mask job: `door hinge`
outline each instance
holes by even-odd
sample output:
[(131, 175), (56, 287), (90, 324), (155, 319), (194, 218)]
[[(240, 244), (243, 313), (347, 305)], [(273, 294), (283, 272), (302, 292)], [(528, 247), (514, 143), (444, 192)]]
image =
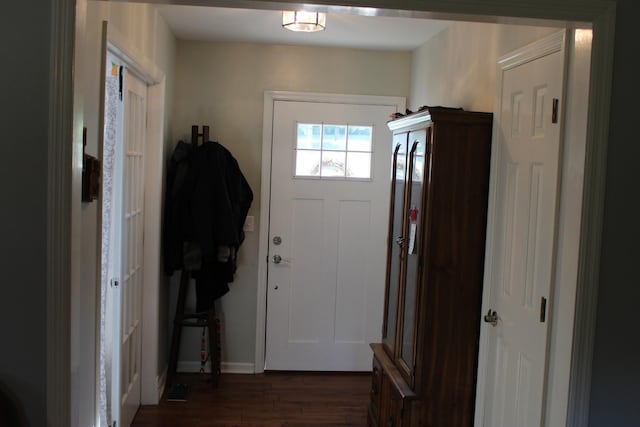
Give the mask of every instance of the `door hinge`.
[(540, 316), (540, 322), (544, 323), (546, 320), (546, 310), (547, 300), (545, 297), (541, 297)]
[(120, 66), (119, 69), (118, 77), (119, 81), (118, 80), (119, 86), (119, 91), (118, 89), (119, 96), (119, 100), (123, 102), (123, 98), (124, 78), (124, 66)]
[(553, 98), (552, 109), (552, 123), (558, 123), (558, 113), (559, 99), (555, 98)]

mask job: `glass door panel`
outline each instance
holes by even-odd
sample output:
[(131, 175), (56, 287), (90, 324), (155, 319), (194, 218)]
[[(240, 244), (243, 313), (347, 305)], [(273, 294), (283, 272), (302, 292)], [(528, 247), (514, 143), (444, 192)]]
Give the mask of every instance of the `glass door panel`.
[(406, 185), (407, 147), (407, 133), (394, 134), (393, 145), (394, 154), (393, 159), (391, 183), (390, 224), (388, 240), (388, 255), (387, 284), (386, 288), (387, 294), (383, 330), (383, 342), (389, 354), (393, 355), (395, 350), (397, 320), (398, 299), (400, 284), (402, 245), (404, 240), (402, 235), (403, 227), (403, 209), (404, 193)]
[(407, 188), (408, 209), (405, 215), (405, 227), (404, 234), (407, 238), (405, 288), (403, 295), (403, 312), (400, 354), (400, 358), (404, 363), (409, 379), (412, 379), (415, 353), (416, 312), (419, 284), (419, 258), (421, 249), (421, 232), (420, 227), (423, 214), (422, 202), (426, 153), (426, 130), (421, 130), (410, 133), (408, 141), (411, 148), (408, 170), (410, 177)]

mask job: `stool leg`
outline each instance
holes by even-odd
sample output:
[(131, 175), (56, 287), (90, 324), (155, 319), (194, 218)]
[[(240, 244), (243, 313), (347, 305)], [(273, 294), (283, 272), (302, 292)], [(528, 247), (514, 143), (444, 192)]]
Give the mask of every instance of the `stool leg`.
[(183, 319), (184, 317), (184, 307), (186, 298), (186, 294), (190, 276), (188, 272), (183, 270), (181, 274), (179, 291), (174, 321), (170, 351), (169, 362), (166, 385), (168, 389), (171, 385), (177, 370), (177, 360), (180, 343)]
[(218, 387), (219, 373), (218, 368), (220, 364), (219, 356), (217, 350), (219, 339), (216, 319), (215, 306), (212, 306), (208, 313), (208, 320), (207, 318), (209, 341), (209, 350), (210, 354), (209, 356), (211, 367), (212, 382), (214, 387)]

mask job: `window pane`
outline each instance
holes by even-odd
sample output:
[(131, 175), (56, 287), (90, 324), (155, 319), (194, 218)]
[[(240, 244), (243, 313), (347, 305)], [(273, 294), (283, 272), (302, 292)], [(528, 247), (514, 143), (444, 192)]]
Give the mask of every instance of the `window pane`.
[(345, 152), (334, 152), (328, 151), (326, 152), (322, 152), (322, 170), (321, 175), (324, 177), (345, 177)]
[(337, 150), (346, 151), (346, 134), (347, 126), (342, 125), (324, 125), (323, 143), (322, 150)]
[(415, 182), (422, 182), (423, 180), (424, 167), (425, 157), (424, 158), (425, 150), (425, 141), (420, 141), (417, 146), (415, 151), (414, 164), (413, 175), (412, 180)]
[(396, 175), (396, 179), (400, 180), (404, 180), (405, 179), (406, 171), (406, 156), (403, 154), (398, 154), (397, 161)]
[(297, 149), (321, 149), (321, 131), (322, 125), (318, 124), (307, 124), (299, 123), (297, 127)]
[(422, 182), (424, 178), (423, 176), (424, 170), (424, 163), (425, 159), (424, 156), (415, 156), (414, 159), (415, 163), (414, 167), (412, 180), (415, 182)]
[(349, 126), (348, 131), (348, 151), (358, 151), (371, 152), (372, 142), (372, 127), (364, 126)]
[(296, 154), (296, 176), (320, 176), (320, 151), (298, 150)]
[(354, 178), (371, 178), (371, 153), (347, 153), (347, 169), (346, 176)]
[(295, 177), (318, 177), (367, 179), (371, 177), (372, 145), (372, 126), (351, 126), (344, 124), (298, 123), (297, 128)]

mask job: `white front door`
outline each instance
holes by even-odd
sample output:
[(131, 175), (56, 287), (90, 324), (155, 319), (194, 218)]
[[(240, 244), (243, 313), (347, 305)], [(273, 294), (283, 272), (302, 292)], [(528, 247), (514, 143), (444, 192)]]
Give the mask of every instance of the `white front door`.
[(144, 171), (144, 154), (145, 150), (147, 90), (146, 84), (131, 73), (125, 73), (123, 93), (124, 113), (124, 125), (122, 138), (116, 145), (116, 158), (114, 192), (115, 211), (118, 218), (115, 225), (116, 239), (114, 246), (120, 247), (120, 255), (115, 270), (120, 272), (118, 286), (114, 286), (113, 302), (112, 385), (112, 420), (116, 422), (118, 427), (129, 427), (141, 401), (141, 326), (143, 271), (143, 265)]
[(558, 48), (553, 53), (543, 52), (541, 57), (508, 67), (503, 63), (501, 95), (496, 129), (493, 167), (496, 174), (489, 210), (490, 219), (485, 286), (490, 286), (490, 298), (485, 302), (483, 315), (496, 315), (495, 326), (488, 317), (483, 324), (483, 334), (489, 343), (486, 381), (485, 388), (477, 393), (484, 393), (484, 427), (541, 427), (544, 408), (544, 391), (551, 306), (553, 302), (552, 286), (559, 173), (561, 123), (560, 112), (563, 88), (564, 49)]
[(390, 114), (396, 112), (396, 106), (360, 105), (341, 103), (278, 101), (274, 103), (267, 298), (266, 370), (367, 371), (371, 366), (371, 353), (368, 344), (380, 340), (383, 310), (388, 214), (391, 135), (386, 126)]

